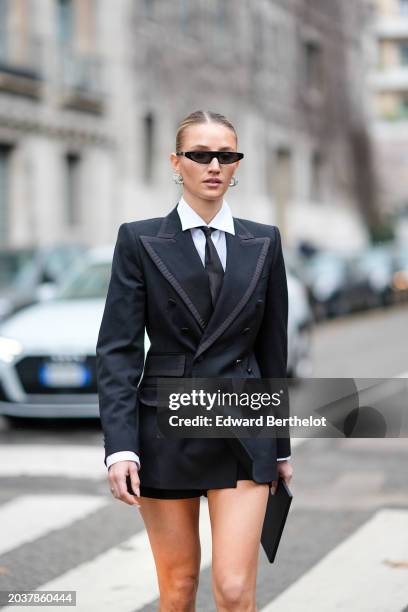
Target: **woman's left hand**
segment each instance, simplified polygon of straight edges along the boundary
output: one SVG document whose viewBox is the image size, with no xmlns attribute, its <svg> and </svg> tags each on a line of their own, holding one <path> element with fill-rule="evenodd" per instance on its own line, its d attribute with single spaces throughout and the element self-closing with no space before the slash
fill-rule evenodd
<svg viewBox="0 0 408 612">
<path fill-rule="evenodd" d="M 288 486 L 293 474 L 293 468 L 289 460 L 284 460 L 282 461 L 277 461 L 277 467 L 278 477 L 281 476 Z M 275 493 L 277 486 L 277 481 L 272 481 L 271 488 L 271 494 Z"/>
</svg>

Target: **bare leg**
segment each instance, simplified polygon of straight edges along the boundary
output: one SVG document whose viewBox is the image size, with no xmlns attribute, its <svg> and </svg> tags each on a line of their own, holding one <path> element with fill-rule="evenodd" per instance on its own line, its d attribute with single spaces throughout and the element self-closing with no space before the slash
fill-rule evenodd
<svg viewBox="0 0 408 612">
<path fill-rule="evenodd" d="M 154 499 L 140 496 L 140 512 L 144 521 L 152 550 L 157 573 L 160 596 L 160 612 L 194 612 L 199 578 L 201 552 L 199 536 L 199 522 L 200 498 L 173 500 Z"/>
<path fill-rule="evenodd" d="M 213 489 L 208 491 L 208 500 L 212 532 L 212 575 L 214 596 L 218 612 L 236 611 L 243 612 L 256 612 L 256 582 L 259 556 L 260 540 L 269 492 L 269 484 L 259 484 L 249 480 L 238 480 L 237 488 Z"/>
</svg>

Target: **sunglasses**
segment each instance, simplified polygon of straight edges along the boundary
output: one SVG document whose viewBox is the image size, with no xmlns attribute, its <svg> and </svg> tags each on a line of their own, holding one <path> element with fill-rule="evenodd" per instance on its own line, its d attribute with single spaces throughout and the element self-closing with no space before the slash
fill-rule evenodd
<svg viewBox="0 0 408 612">
<path fill-rule="evenodd" d="M 199 150 L 201 151 L 176 152 L 177 155 L 183 155 L 197 163 L 202 164 L 209 164 L 215 156 L 220 164 L 230 164 L 235 162 L 243 158 L 244 154 L 239 152 L 231 151 L 205 151 Z"/>
</svg>

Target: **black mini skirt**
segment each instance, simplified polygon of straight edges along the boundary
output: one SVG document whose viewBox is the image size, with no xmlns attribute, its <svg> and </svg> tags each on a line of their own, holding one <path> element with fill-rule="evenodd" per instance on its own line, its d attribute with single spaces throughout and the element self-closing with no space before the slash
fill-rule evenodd
<svg viewBox="0 0 408 612">
<path fill-rule="evenodd" d="M 200 497 L 203 495 L 207 497 L 207 489 L 172 489 L 156 488 L 140 485 L 140 496 L 145 497 L 159 499 L 184 499 Z M 252 480 L 252 479 L 242 464 L 238 461 L 237 480 Z M 129 480 L 128 482 L 128 491 L 134 494 L 130 487 Z"/>
</svg>

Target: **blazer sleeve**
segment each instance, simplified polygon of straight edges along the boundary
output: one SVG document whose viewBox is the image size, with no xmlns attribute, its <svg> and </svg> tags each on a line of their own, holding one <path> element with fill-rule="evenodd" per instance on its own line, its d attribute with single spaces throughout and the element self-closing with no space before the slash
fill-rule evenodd
<svg viewBox="0 0 408 612">
<path fill-rule="evenodd" d="M 287 379 L 288 326 L 288 291 L 285 265 L 283 256 L 280 231 L 278 227 L 274 226 L 274 246 L 262 323 L 255 344 L 255 354 L 260 367 L 262 378 L 274 378 Z M 284 432 L 284 437 L 277 437 L 277 457 L 288 457 L 291 453 L 289 426 L 279 430 Z M 289 400 L 287 384 L 282 384 L 287 398 L 282 403 L 280 408 L 276 412 L 276 416 L 280 418 L 287 418 L 289 414 Z"/>
<path fill-rule="evenodd" d="M 137 387 L 143 371 L 144 361 L 145 309 L 145 283 L 137 239 L 131 234 L 128 223 L 122 223 L 119 228 L 113 256 L 110 280 L 96 346 L 96 361 L 97 383 L 101 424 L 104 436 L 105 456 L 105 466 L 107 456 L 120 451 L 132 451 L 139 455 L 139 415 L 137 399 Z"/>
</svg>

